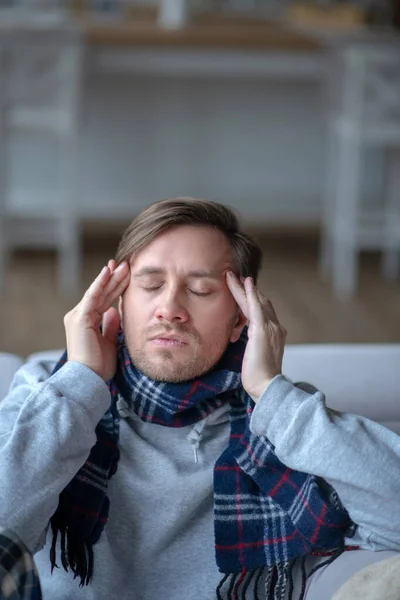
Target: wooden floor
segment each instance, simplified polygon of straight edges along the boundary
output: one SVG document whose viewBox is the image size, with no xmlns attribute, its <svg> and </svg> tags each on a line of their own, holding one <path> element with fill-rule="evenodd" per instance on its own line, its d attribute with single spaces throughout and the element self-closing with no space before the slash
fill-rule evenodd
<svg viewBox="0 0 400 600">
<path fill-rule="evenodd" d="M 360 284 L 357 296 L 352 301 L 340 302 L 333 298 L 329 285 L 320 280 L 317 269 L 317 256 L 318 248 L 317 239 L 269 236 L 258 236 L 264 250 L 264 265 L 260 280 L 260 287 L 272 300 L 281 321 L 288 330 L 288 343 L 331 342 L 400 342 L 400 283 L 390 284 L 380 278 L 378 256 L 362 256 Z M 6 290 L 0 297 L 0 351 L 12 352 L 25 356 L 35 351 L 64 346 L 63 316 L 80 298 L 63 299 L 58 296 L 56 288 L 56 260 L 52 253 L 19 252 L 14 254 L 7 281 Z M 86 239 L 84 257 L 82 294 L 102 267 L 115 252 L 117 241 L 114 235 L 111 239 Z"/>
</svg>

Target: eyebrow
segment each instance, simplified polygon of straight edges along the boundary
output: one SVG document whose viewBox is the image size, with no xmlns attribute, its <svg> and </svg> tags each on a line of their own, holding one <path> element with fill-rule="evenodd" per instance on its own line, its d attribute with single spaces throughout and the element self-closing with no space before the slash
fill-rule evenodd
<svg viewBox="0 0 400 600">
<path fill-rule="evenodd" d="M 219 280 L 221 279 L 222 272 L 216 271 L 209 271 L 198 269 L 200 270 L 195 270 L 189 271 L 186 275 L 187 278 L 203 278 Z M 133 274 L 134 278 L 141 278 L 146 276 L 157 275 L 165 275 L 166 271 L 165 269 L 157 267 L 150 267 L 142 267 L 140 270 Z"/>
</svg>

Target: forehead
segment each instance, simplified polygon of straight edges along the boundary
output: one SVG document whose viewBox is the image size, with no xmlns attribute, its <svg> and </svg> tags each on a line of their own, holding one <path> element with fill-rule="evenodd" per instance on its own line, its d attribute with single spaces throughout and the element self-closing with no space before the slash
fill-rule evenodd
<svg viewBox="0 0 400 600">
<path fill-rule="evenodd" d="M 156 237 L 131 259 L 131 265 L 134 270 L 141 268 L 149 263 L 155 266 L 169 267 L 169 265 L 179 267 L 183 269 L 196 269 L 203 268 L 216 269 L 233 268 L 234 258 L 231 246 L 225 235 L 215 227 L 183 225 L 174 227 Z"/>
</svg>

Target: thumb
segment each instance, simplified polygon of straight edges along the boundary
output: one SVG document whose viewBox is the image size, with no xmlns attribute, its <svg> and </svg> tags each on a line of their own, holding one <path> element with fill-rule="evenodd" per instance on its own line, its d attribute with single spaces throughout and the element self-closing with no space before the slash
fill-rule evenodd
<svg viewBox="0 0 400 600">
<path fill-rule="evenodd" d="M 118 337 L 120 326 L 120 318 L 117 308 L 111 307 L 104 313 L 103 318 L 103 326 L 102 330 L 103 336 L 106 340 L 115 345 L 116 345 Z"/>
</svg>

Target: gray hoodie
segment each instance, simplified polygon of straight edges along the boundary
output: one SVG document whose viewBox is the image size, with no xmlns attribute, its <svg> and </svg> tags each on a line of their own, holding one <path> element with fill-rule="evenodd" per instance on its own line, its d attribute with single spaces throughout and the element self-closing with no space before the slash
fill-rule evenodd
<svg viewBox="0 0 400 600">
<path fill-rule="evenodd" d="M 224 406 L 193 427 L 173 428 L 142 422 L 134 413 L 126 412 L 120 427 L 121 460 L 108 490 L 111 505 L 109 521 L 95 549 L 95 569 L 92 584 L 82 589 L 61 567 L 50 576 L 49 550 L 50 532 L 46 534 L 49 519 L 57 507 L 59 494 L 83 464 L 96 440 L 95 427 L 109 406 L 110 398 L 107 386 L 94 372 L 79 363 L 69 362 L 52 377 L 53 362 L 25 364 L 16 375 L 8 395 L 0 404 L 0 522 L 15 532 L 35 554 L 45 600 L 108 600 L 113 597 L 122 600 L 212 600 L 221 577 L 215 562 L 213 518 L 213 465 L 227 445 L 229 435 L 228 408 Z M 251 428 L 254 434 L 267 436 L 274 445 L 278 458 L 290 468 L 320 476 L 334 488 L 358 527 L 355 534 L 345 542 L 369 550 L 400 550 L 400 436 L 365 418 L 328 409 L 320 392 L 309 393 L 295 386 L 283 376 L 277 376 L 263 393 L 252 415 Z M 249 598 L 254 598 L 254 591 L 249 590 Z M 317 560 L 309 558 L 309 567 Z"/>
</svg>

